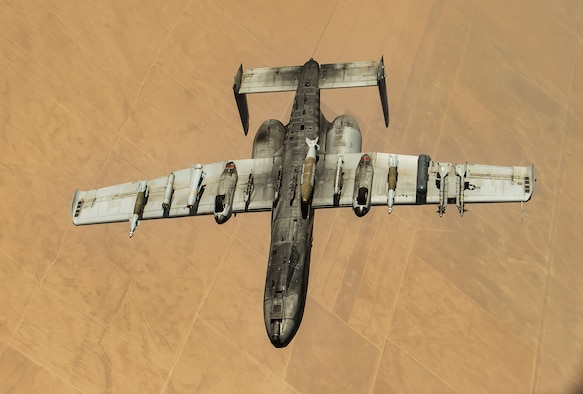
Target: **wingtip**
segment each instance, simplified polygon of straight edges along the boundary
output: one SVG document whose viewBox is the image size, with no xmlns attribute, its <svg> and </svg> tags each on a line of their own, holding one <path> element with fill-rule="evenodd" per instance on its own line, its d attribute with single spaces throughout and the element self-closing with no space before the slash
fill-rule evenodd
<svg viewBox="0 0 583 394">
<path fill-rule="evenodd" d="M 529 201 L 532 197 L 534 190 L 536 182 L 535 169 L 535 168 L 534 164 L 531 164 L 530 169 L 530 189 L 528 194 L 527 197 L 524 202 L 525 202 Z"/>
<path fill-rule="evenodd" d="M 82 193 L 79 189 L 75 189 L 75 190 L 71 205 L 71 217 L 73 224 L 78 225 L 78 216 L 80 212 L 80 207 L 81 209 L 79 202 L 81 201 L 81 197 Z"/>
</svg>

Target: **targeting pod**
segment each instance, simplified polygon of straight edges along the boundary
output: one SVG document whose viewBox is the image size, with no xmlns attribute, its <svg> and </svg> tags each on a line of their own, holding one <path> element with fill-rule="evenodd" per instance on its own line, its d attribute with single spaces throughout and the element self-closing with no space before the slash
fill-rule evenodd
<svg viewBox="0 0 583 394">
<path fill-rule="evenodd" d="M 457 179 L 458 185 L 457 183 L 456 205 L 458 208 L 460 216 L 464 217 L 463 216 L 465 211 L 464 205 L 465 195 L 465 178 L 467 170 L 467 163 L 463 164 L 459 164 L 455 165 L 456 173 L 458 177 Z"/>
<path fill-rule="evenodd" d="M 147 201 L 148 191 L 147 185 L 147 181 L 140 180 L 138 184 L 138 192 L 134 206 L 133 214 L 131 214 L 129 219 L 130 223 L 130 228 L 129 237 L 131 238 L 134 234 L 137 227 L 139 223 L 139 219 L 143 212 L 144 207 Z"/>
</svg>

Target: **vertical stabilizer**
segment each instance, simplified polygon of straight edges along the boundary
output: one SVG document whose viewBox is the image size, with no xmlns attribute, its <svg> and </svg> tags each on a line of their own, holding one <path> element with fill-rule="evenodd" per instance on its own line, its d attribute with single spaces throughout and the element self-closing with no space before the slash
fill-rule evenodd
<svg viewBox="0 0 583 394">
<path fill-rule="evenodd" d="M 387 93 L 386 82 L 386 77 L 383 57 L 382 55 L 378 65 L 377 76 L 377 83 L 379 90 L 380 96 L 384 117 L 386 128 L 389 124 L 389 113 Z"/>
<path fill-rule="evenodd" d="M 248 133 L 249 125 L 249 114 L 247 100 L 245 93 L 240 93 L 241 83 L 242 83 L 243 69 L 241 64 L 234 78 L 233 90 L 240 116 L 245 135 L 249 134 Z"/>
</svg>

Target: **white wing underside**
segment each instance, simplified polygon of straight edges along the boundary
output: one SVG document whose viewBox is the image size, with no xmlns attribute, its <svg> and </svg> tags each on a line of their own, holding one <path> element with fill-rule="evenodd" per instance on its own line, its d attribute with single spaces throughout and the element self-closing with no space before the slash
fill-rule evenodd
<svg viewBox="0 0 583 394">
<path fill-rule="evenodd" d="M 148 189 L 148 197 L 140 219 L 153 219 L 214 214 L 215 198 L 219 184 L 219 180 L 227 161 L 203 165 L 203 171 L 202 192 L 197 206 L 193 209 L 187 208 L 187 201 L 190 190 L 191 172 L 190 168 L 175 171 L 174 190 L 169 209 L 164 210 L 162 203 L 168 180 L 168 175 L 147 181 Z M 138 191 L 139 181 L 85 191 L 76 190 L 72 205 L 73 222 L 77 225 L 127 221 L 133 213 Z M 256 211 L 271 210 L 274 195 L 272 179 L 273 158 L 266 159 L 255 159 L 235 160 L 238 176 L 234 197 L 233 212 Z M 247 209 L 244 197 L 249 178 L 249 174 L 253 174 L 253 188 Z"/>
<path fill-rule="evenodd" d="M 429 165 L 426 199 L 426 203 L 438 204 L 442 190 L 446 199 L 459 199 L 461 193 L 466 204 L 496 202 L 521 202 L 530 200 L 534 186 L 534 166 L 512 167 L 471 164 L 457 169 L 455 164 L 431 161 Z M 164 209 L 162 203 L 168 180 L 168 176 L 147 180 L 148 196 L 140 216 L 141 220 L 214 214 L 219 179 L 227 161 L 203 165 L 203 191 L 196 207 L 192 210 L 186 206 L 190 188 L 191 168 L 175 171 L 174 191 L 169 209 Z M 79 225 L 126 221 L 132 216 L 138 195 L 139 181 L 85 191 L 76 191 L 72 202 L 71 213 L 74 224 Z M 257 159 L 234 160 L 238 174 L 233 203 L 233 213 L 272 210 L 274 200 L 279 159 L 267 158 Z M 320 154 L 318 162 L 312 202 L 312 208 L 323 208 L 334 207 L 334 183 L 338 159 L 338 154 Z M 417 170 L 418 156 L 402 155 L 391 155 L 398 159 L 398 175 L 395 192 L 394 204 L 417 204 Z M 390 153 L 369 153 L 374 170 L 371 192 L 371 205 L 388 205 L 388 178 Z M 342 154 L 343 187 L 338 206 L 343 207 L 352 206 L 356 168 L 363 153 Z M 253 186 L 247 205 L 245 196 L 250 174 L 253 178 Z M 460 188 L 462 180 L 458 171 L 465 168 L 464 187 Z M 440 191 L 441 182 L 446 182 Z"/>
<path fill-rule="evenodd" d="M 530 200 L 534 184 L 534 166 L 512 167 L 475 164 L 467 164 L 464 179 L 464 203 L 522 202 Z M 398 175 L 395 193 L 394 204 L 416 204 L 417 194 L 417 174 L 418 156 L 390 154 L 386 153 L 368 153 L 373 164 L 374 172 L 371 190 L 371 205 L 386 205 L 388 201 L 388 188 L 389 156 L 395 156 L 398 161 Z M 437 185 L 438 175 L 442 167 L 447 170 L 447 176 L 444 177 L 446 186 L 444 190 L 446 199 L 456 199 L 460 192 L 459 183 L 462 179 L 456 172 L 456 164 L 431 161 L 428 172 L 426 203 L 438 203 L 440 199 L 440 189 Z M 333 207 L 334 177 L 336 172 L 338 155 L 327 155 L 318 164 L 316 184 L 314 188 L 313 208 Z M 353 193 L 356 169 L 361 157 L 365 153 L 352 153 L 342 155 L 343 185 L 339 206 L 352 206 Z"/>
</svg>

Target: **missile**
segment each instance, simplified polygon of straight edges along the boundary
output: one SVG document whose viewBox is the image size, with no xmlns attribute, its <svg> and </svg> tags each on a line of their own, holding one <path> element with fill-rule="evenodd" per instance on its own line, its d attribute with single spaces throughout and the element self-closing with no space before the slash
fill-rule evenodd
<svg viewBox="0 0 583 394">
<path fill-rule="evenodd" d="M 343 159 L 342 154 L 338 156 L 334 182 L 334 193 L 333 197 L 334 205 L 337 206 L 339 205 L 340 197 L 342 191 L 343 185 L 343 170 L 342 172 Z"/>
<path fill-rule="evenodd" d="M 139 223 L 139 219 L 142 214 L 146 202 L 147 194 L 147 181 L 140 180 L 138 184 L 138 192 L 134 206 L 133 214 L 131 214 L 129 219 L 130 223 L 130 228 L 129 237 L 131 238 L 134 234 L 137 227 Z"/>
<path fill-rule="evenodd" d="M 302 201 L 305 205 L 309 201 L 312 195 L 315 178 L 316 153 L 319 148 L 317 144 L 319 138 L 317 137 L 312 140 L 306 137 L 306 142 L 308 146 L 308 151 L 305 158 L 302 173 L 301 193 Z"/>
<path fill-rule="evenodd" d="M 129 237 L 132 238 L 139 223 L 139 215 L 137 214 L 132 214 L 130 217 L 130 228 Z"/>
<path fill-rule="evenodd" d="M 394 204 L 395 191 L 396 187 L 398 173 L 397 170 L 398 163 L 398 159 L 396 155 L 389 155 L 389 162 L 388 185 L 388 202 L 387 200 L 388 207 L 388 211 L 389 215 L 392 211 L 392 208 Z"/>
<path fill-rule="evenodd" d="M 455 169 L 458 176 L 458 188 L 457 199 L 456 204 L 458 208 L 460 216 L 464 217 L 463 216 L 465 211 L 464 205 L 465 193 L 465 178 L 467 170 L 467 163 L 455 165 Z"/>
<path fill-rule="evenodd" d="M 450 164 L 440 164 L 439 167 L 440 185 L 439 202 L 439 206 L 438 213 L 441 218 L 446 209 L 447 205 L 447 182 L 446 177 L 448 176 L 450 169 Z"/>
<path fill-rule="evenodd" d="M 200 164 L 195 165 L 191 165 L 191 169 L 190 172 L 191 176 L 189 189 L 189 193 L 187 201 L 187 208 L 193 209 L 198 200 L 200 194 L 203 177 L 202 167 L 204 167 Z"/>
</svg>

